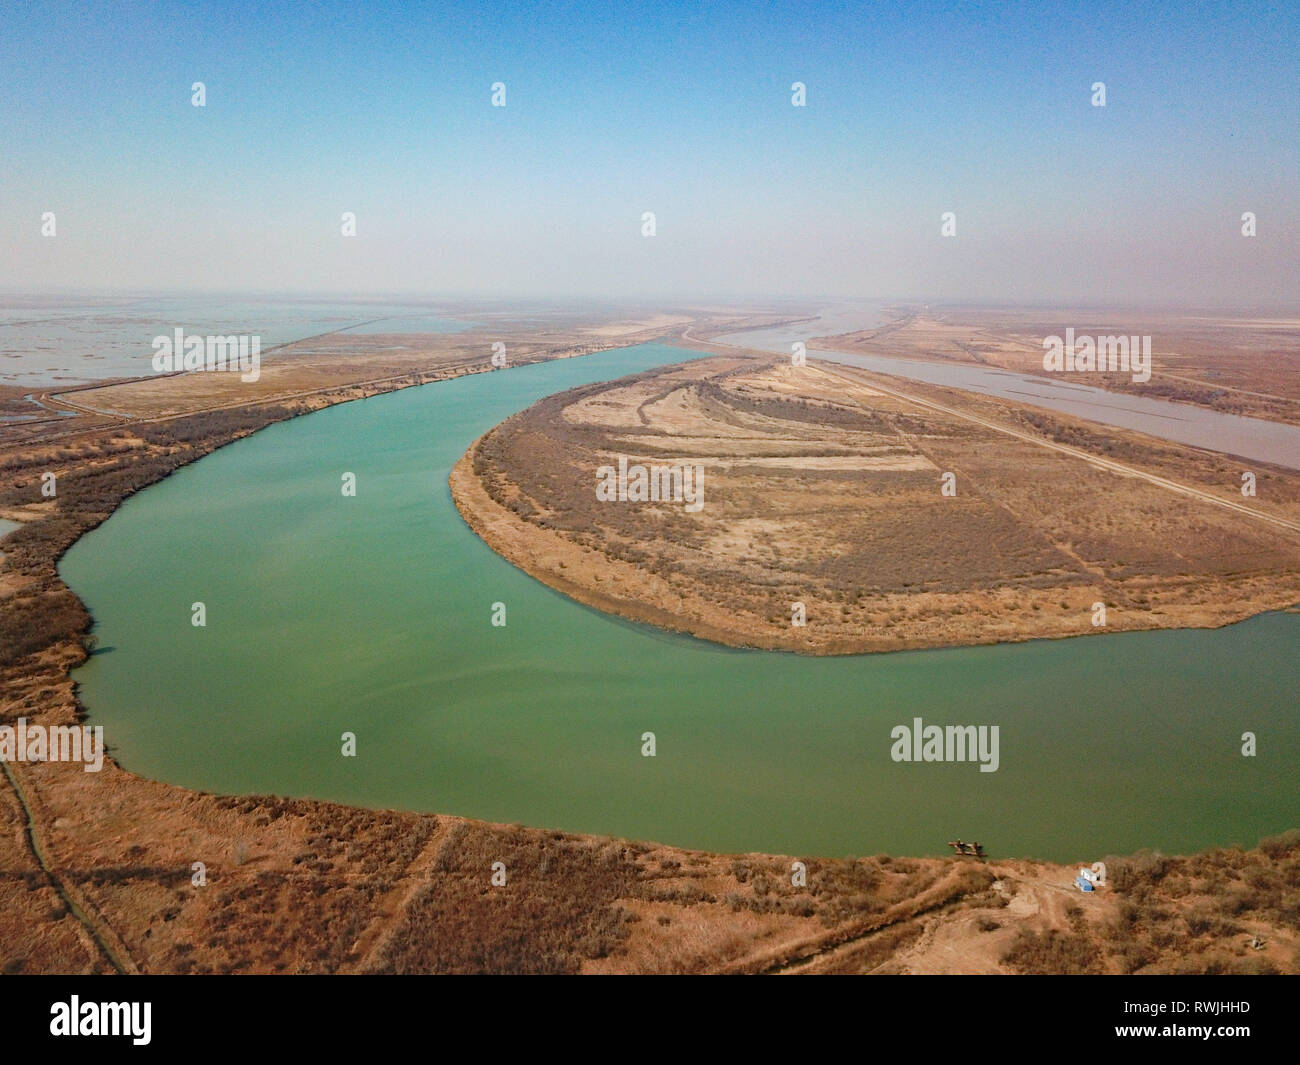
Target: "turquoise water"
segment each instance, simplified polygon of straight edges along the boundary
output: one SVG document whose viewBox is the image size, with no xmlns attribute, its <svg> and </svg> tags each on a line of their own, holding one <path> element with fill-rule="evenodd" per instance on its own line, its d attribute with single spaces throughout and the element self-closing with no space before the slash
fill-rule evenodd
<svg viewBox="0 0 1300 1065">
<path fill-rule="evenodd" d="M 66 555 L 61 572 L 94 613 L 101 650 L 75 674 L 91 718 L 127 769 L 191 787 L 224 792 L 271 792 L 612 834 L 712 849 L 814 855 L 943 853 L 953 837 L 981 840 L 992 854 L 1075 860 L 1151 846 L 1172 852 L 1243 842 L 1300 824 L 1300 731 L 1296 724 L 1300 614 L 1272 614 L 1221 630 L 1112 635 L 1014 645 L 828 659 L 729 649 L 625 622 L 570 602 L 500 559 L 463 525 L 446 488 L 450 468 L 477 435 L 546 394 L 690 357 L 679 348 L 648 345 L 466 377 L 338 406 L 267 429 L 225 448 L 132 498 Z M 890 730 L 917 717 L 934 724 L 999 725 L 1000 768 L 984 774 L 972 763 L 893 763 Z M 1243 731 L 1258 733 L 1258 756 L 1241 757 Z M 357 734 L 357 757 L 340 757 L 342 732 Z M 358 475 L 356 499 L 339 493 L 344 471 Z M 507 627 L 491 627 L 492 603 L 507 604 Z M 657 757 L 641 757 L 643 731 L 656 733 Z M 206 604 L 206 628 L 190 625 L 192 602 Z"/>
</svg>

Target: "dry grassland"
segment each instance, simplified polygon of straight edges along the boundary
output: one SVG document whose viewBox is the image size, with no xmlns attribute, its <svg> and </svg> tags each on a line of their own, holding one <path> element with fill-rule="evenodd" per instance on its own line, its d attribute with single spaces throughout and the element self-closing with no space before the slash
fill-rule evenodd
<svg viewBox="0 0 1300 1065">
<path fill-rule="evenodd" d="M 1018 406 L 818 363 L 797 368 L 776 360 L 731 356 L 686 364 L 545 399 L 482 437 L 452 472 L 453 496 L 466 519 L 495 549 L 539 579 L 589 605 L 724 643 L 831 654 L 1071 636 L 1094 632 L 1094 603 L 1106 603 L 1106 631 L 1226 624 L 1300 599 L 1300 476 L 1279 469 L 1264 472 L 1258 507 L 1239 510 L 1238 469 L 1216 456 Z M 677 502 L 601 501 L 595 491 L 597 469 L 624 456 L 629 464 L 704 467 L 704 506 L 694 514 Z M 1153 479 L 1170 479 L 1203 495 L 1180 495 Z M 793 603 L 805 604 L 806 626 L 791 625 Z M 902 397 L 899 387 L 949 409 L 952 413 Z M 942 474 L 955 474 L 956 496 L 942 495 Z"/>
</svg>

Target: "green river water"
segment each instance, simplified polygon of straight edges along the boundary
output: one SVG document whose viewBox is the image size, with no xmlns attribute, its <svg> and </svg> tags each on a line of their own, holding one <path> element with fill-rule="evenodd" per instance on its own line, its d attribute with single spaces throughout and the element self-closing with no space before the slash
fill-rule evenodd
<svg viewBox="0 0 1300 1065">
<path fill-rule="evenodd" d="M 993 855 L 1075 860 L 1151 847 L 1173 853 L 1257 839 L 1300 824 L 1300 730 L 1296 721 L 1300 614 L 1271 614 L 1217 631 L 1171 631 L 833 659 L 733 650 L 614 619 L 565 599 L 500 559 L 465 526 L 449 498 L 448 471 L 476 436 L 541 396 L 689 357 L 682 349 L 650 345 L 456 379 L 346 404 L 266 428 L 138 494 L 67 553 L 60 571 L 94 614 L 100 649 L 76 675 L 90 717 L 126 769 L 193 788 L 230 793 L 274 793 L 476 817 L 720 850 L 816 855 L 945 853 L 948 838 L 979 839 Z M 985 774 L 973 763 L 894 763 L 890 730 L 919 716 L 927 724 L 998 724 L 1000 768 Z M 340 495 L 342 472 L 358 475 L 357 498 Z M 357 757 L 340 756 L 342 732 L 357 734 Z M 1241 734 L 1258 734 L 1258 756 L 1242 757 Z M 491 626 L 492 603 L 507 604 L 507 627 Z M 657 756 L 641 757 L 641 734 L 656 733 Z M 206 604 L 206 628 L 190 625 L 193 602 Z"/>
</svg>

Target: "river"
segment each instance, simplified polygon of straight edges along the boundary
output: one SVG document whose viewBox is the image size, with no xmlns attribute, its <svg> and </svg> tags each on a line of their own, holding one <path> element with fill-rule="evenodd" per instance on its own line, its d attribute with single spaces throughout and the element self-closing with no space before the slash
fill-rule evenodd
<svg viewBox="0 0 1300 1065">
<path fill-rule="evenodd" d="M 1271 614 L 1220 630 L 1117 634 L 1013 645 L 827 659 L 734 650 L 615 619 L 567 600 L 499 558 L 464 525 L 447 492 L 448 471 L 474 438 L 515 411 L 557 391 L 692 357 L 680 349 L 653 344 L 460 378 L 344 404 L 273 426 L 224 448 L 133 497 L 66 554 L 60 572 L 93 613 L 101 649 L 75 675 L 90 716 L 126 769 L 186 786 L 228 793 L 277 793 L 602 833 L 716 850 L 818 855 L 944 853 L 948 838 L 980 839 L 991 854 L 1080 861 L 1150 846 L 1174 853 L 1256 839 L 1300 823 L 1300 731 L 1295 722 L 1300 614 Z M 920 717 L 926 724 L 999 726 L 999 769 L 983 774 L 974 763 L 894 763 L 890 730 Z M 1258 735 L 1258 755 L 1241 756 L 1242 732 Z M 342 473 L 357 474 L 357 497 L 341 496 Z M 356 733 L 356 757 L 340 755 L 342 733 Z M 506 604 L 506 627 L 491 626 L 493 603 Z M 206 627 L 191 625 L 191 605 L 205 603 Z M 641 756 L 644 732 L 655 732 L 656 757 Z"/>
<path fill-rule="evenodd" d="M 1292 469 L 1300 469 L 1300 426 L 1223 413 L 1194 405 L 1106 390 L 1078 383 L 1065 375 L 1052 378 L 974 364 L 910 359 L 808 347 L 808 356 L 893 376 L 966 390 L 1058 411 L 1108 425 L 1142 432 L 1163 439 Z M 826 309 L 811 321 L 730 334 L 714 341 L 788 354 L 794 342 L 868 329 L 884 324 L 880 306 L 844 305 Z"/>
</svg>

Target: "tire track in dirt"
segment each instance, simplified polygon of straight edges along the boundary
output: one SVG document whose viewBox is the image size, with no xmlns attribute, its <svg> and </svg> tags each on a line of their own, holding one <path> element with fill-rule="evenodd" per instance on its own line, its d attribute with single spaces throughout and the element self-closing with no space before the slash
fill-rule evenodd
<svg viewBox="0 0 1300 1065">
<path fill-rule="evenodd" d="M 1120 475 L 1136 477 L 1155 485 L 1200 501 L 1213 504 L 1296 533 L 1300 533 L 1300 523 L 1275 515 L 1269 514 L 1218 496 L 1076 448 L 1054 442 L 991 420 L 873 382 L 869 386 L 896 398 L 952 416 L 1016 438 L 1087 462 Z M 840 376 L 843 381 L 858 384 L 853 378 L 827 371 L 833 376 Z"/>
<path fill-rule="evenodd" d="M 351 952 L 357 960 L 339 971 L 359 973 L 372 972 L 383 956 L 384 951 L 399 929 L 408 906 L 429 883 L 428 875 L 436 866 L 447 844 L 453 840 L 453 830 L 459 820 L 439 815 L 437 825 L 420 851 L 411 861 L 398 879 L 397 883 L 384 897 L 376 908 L 378 912 L 358 939 Z"/>
<path fill-rule="evenodd" d="M 92 916 L 90 904 L 56 872 L 47 855 L 40 836 L 35 811 L 15 771 L 8 762 L 0 760 L 0 767 L 17 797 L 25 818 L 25 837 L 35 859 L 51 885 L 69 911 L 81 924 L 91 940 L 115 971 L 120 974 L 138 974 L 138 968 L 130 957 L 125 945 L 102 918 Z"/>
</svg>

